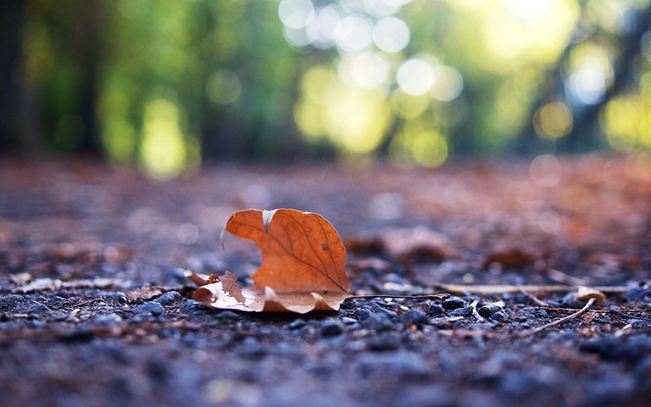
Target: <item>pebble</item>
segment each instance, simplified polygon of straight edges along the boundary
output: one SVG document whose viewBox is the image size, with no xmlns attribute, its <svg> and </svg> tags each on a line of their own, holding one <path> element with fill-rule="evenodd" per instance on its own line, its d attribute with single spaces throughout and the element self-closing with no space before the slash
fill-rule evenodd
<svg viewBox="0 0 651 407">
<path fill-rule="evenodd" d="M 398 321 L 404 325 L 410 324 L 419 325 L 424 325 L 429 324 L 429 320 L 427 316 L 423 311 L 419 310 L 410 310 L 405 312 L 399 316 Z"/>
<path fill-rule="evenodd" d="M 456 309 L 450 312 L 449 315 L 451 317 L 461 316 L 464 317 L 472 316 L 473 314 L 473 307 L 471 306 L 470 306 L 462 308 Z"/>
<path fill-rule="evenodd" d="M 447 310 L 451 310 L 460 308 L 464 306 L 466 302 L 462 299 L 457 297 L 454 297 L 447 300 L 446 300 L 442 303 L 442 307 Z"/>
<path fill-rule="evenodd" d="M 495 313 L 501 310 L 499 309 L 502 309 L 498 306 L 493 304 L 489 304 L 481 307 L 478 310 L 479 315 L 485 318 L 487 318 L 491 316 Z"/>
<path fill-rule="evenodd" d="M 356 320 L 352 318 L 346 317 L 342 317 L 341 320 L 345 325 L 353 325 L 357 323 L 357 320 Z"/>
<path fill-rule="evenodd" d="M 182 299 L 182 297 L 180 293 L 176 291 L 169 291 L 156 298 L 154 301 L 164 306 L 169 305 L 173 303 Z"/>
<path fill-rule="evenodd" d="M 445 313 L 445 309 L 440 305 L 436 304 L 433 304 L 429 306 L 428 312 L 429 316 L 437 316 Z"/>
<path fill-rule="evenodd" d="M 490 316 L 491 319 L 497 322 L 502 322 L 506 321 L 506 317 L 504 313 L 500 311 L 496 312 Z"/>
<path fill-rule="evenodd" d="M 165 314 L 165 309 L 161 304 L 156 302 L 151 301 L 143 304 L 133 309 L 133 314 L 150 314 L 154 316 L 159 316 Z"/>
<path fill-rule="evenodd" d="M 302 319 L 296 319 L 288 325 L 288 328 L 292 330 L 300 329 L 306 326 L 306 321 Z"/>
<path fill-rule="evenodd" d="M 386 316 L 382 314 L 371 314 L 368 318 L 364 319 L 361 324 L 363 328 L 380 332 L 389 330 L 394 329 L 394 325 L 392 321 Z"/>
<path fill-rule="evenodd" d="M 191 299 L 187 299 L 185 303 L 181 309 L 181 313 L 192 316 L 205 316 L 209 314 L 211 315 L 211 309 L 203 304 Z"/>
<path fill-rule="evenodd" d="M 321 325 L 320 332 L 322 336 L 336 336 L 341 334 L 344 330 L 344 326 L 342 322 L 338 320 L 331 319 L 329 320 L 325 320 Z"/>
</svg>

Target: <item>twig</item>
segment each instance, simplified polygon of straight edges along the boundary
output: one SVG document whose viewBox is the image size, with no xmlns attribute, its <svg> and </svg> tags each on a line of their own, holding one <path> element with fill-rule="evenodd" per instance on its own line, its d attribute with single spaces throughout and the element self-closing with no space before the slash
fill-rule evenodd
<svg viewBox="0 0 651 407">
<path fill-rule="evenodd" d="M 522 337 L 526 337 L 535 334 L 544 330 L 548 328 L 560 325 L 573 319 L 587 312 L 590 307 L 596 302 L 596 298 L 591 298 L 582 309 L 572 314 L 560 319 L 550 323 L 520 333 L 516 336 Z"/>
<path fill-rule="evenodd" d="M 532 294 L 528 292 L 521 288 L 520 291 L 523 294 L 528 297 L 535 303 L 540 306 L 545 307 L 547 307 L 551 306 L 547 303 L 541 300 Z"/>
<path fill-rule="evenodd" d="M 444 300 L 449 298 L 451 294 L 443 293 L 440 294 L 432 294 L 410 295 L 399 295 L 385 294 L 363 295 L 353 295 L 347 298 L 350 299 L 362 299 L 385 298 L 393 298 L 416 299 L 429 299 Z"/>
</svg>

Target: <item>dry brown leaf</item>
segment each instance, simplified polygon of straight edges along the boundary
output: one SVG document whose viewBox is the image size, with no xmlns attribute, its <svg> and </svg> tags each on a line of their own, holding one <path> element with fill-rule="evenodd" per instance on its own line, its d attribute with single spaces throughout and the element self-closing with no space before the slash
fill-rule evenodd
<svg viewBox="0 0 651 407">
<path fill-rule="evenodd" d="M 329 222 L 319 215 L 290 209 L 278 209 L 273 211 L 247 210 L 235 212 L 226 223 L 225 230 L 239 237 L 254 241 L 260 249 L 263 264 L 251 277 L 255 283 L 254 287 L 243 289 L 240 294 L 233 292 L 234 280 L 230 277 L 220 277 L 220 281 L 203 285 L 194 293 L 194 299 L 212 307 L 258 312 L 291 312 L 304 313 L 316 310 L 337 310 L 342 301 L 349 296 L 350 283 L 345 271 L 346 263 L 346 251 L 337 232 Z"/>
</svg>

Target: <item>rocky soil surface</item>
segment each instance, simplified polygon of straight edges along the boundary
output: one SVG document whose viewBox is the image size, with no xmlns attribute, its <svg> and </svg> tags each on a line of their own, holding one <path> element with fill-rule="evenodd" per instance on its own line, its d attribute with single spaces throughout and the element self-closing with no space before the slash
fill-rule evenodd
<svg viewBox="0 0 651 407">
<path fill-rule="evenodd" d="M 57 162 L 0 160 L 0 397 L 2 406 L 359 406 L 648 406 L 651 399 L 651 291 L 646 281 L 651 278 L 651 159 L 647 157 L 614 158 L 594 156 L 563 158 L 542 156 L 532 162 L 452 164 L 442 169 L 343 168 L 330 165 L 258 166 L 208 166 L 198 174 L 163 183 L 149 181 L 132 171 L 87 161 Z M 354 293 L 371 297 L 347 299 L 338 312 L 299 314 L 253 314 L 211 309 L 190 298 L 196 287 L 184 276 L 187 270 L 208 274 L 232 270 L 243 284 L 252 284 L 248 277 L 261 263 L 254 244 L 226 235 L 224 250 L 219 243 L 220 231 L 232 211 L 247 208 L 271 209 L 282 207 L 319 213 L 335 225 L 348 250 L 348 272 Z M 450 293 L 449 299 L 431 298 L 433 293 Z M 578 292 L 581 286 L 595 288 L 599 292 Z"/>
</svg>

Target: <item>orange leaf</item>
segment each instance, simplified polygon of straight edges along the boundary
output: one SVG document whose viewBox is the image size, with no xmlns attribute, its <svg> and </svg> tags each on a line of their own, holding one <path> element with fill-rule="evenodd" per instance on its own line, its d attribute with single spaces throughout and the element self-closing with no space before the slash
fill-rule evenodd
<svg viewBox="0 0 651 407">
<path fill-rule="evenodd" d="M 349 296 L 350 282 L 345 272 L 346 264 L 346 251 L 338 234 L 332 225 L 320 215 L 289 209 L 278 209 L 273 211 L 245 210 L 236 212 L 229 218 L 224 229 L 236 236 L 254 241 L 260 249 L 263 264 L 251 277 L 255 283 L 254 287 L 241 291 L 246 301 L 234 302 L 226 287 L 220 282 L 203 285 L 194 295 L 194 299 L 210 306 L 248 311 L 283 312 L 289 311 L 303 313 L 315 310 L 337 310 L 341 302 Z"/>
</svg>

